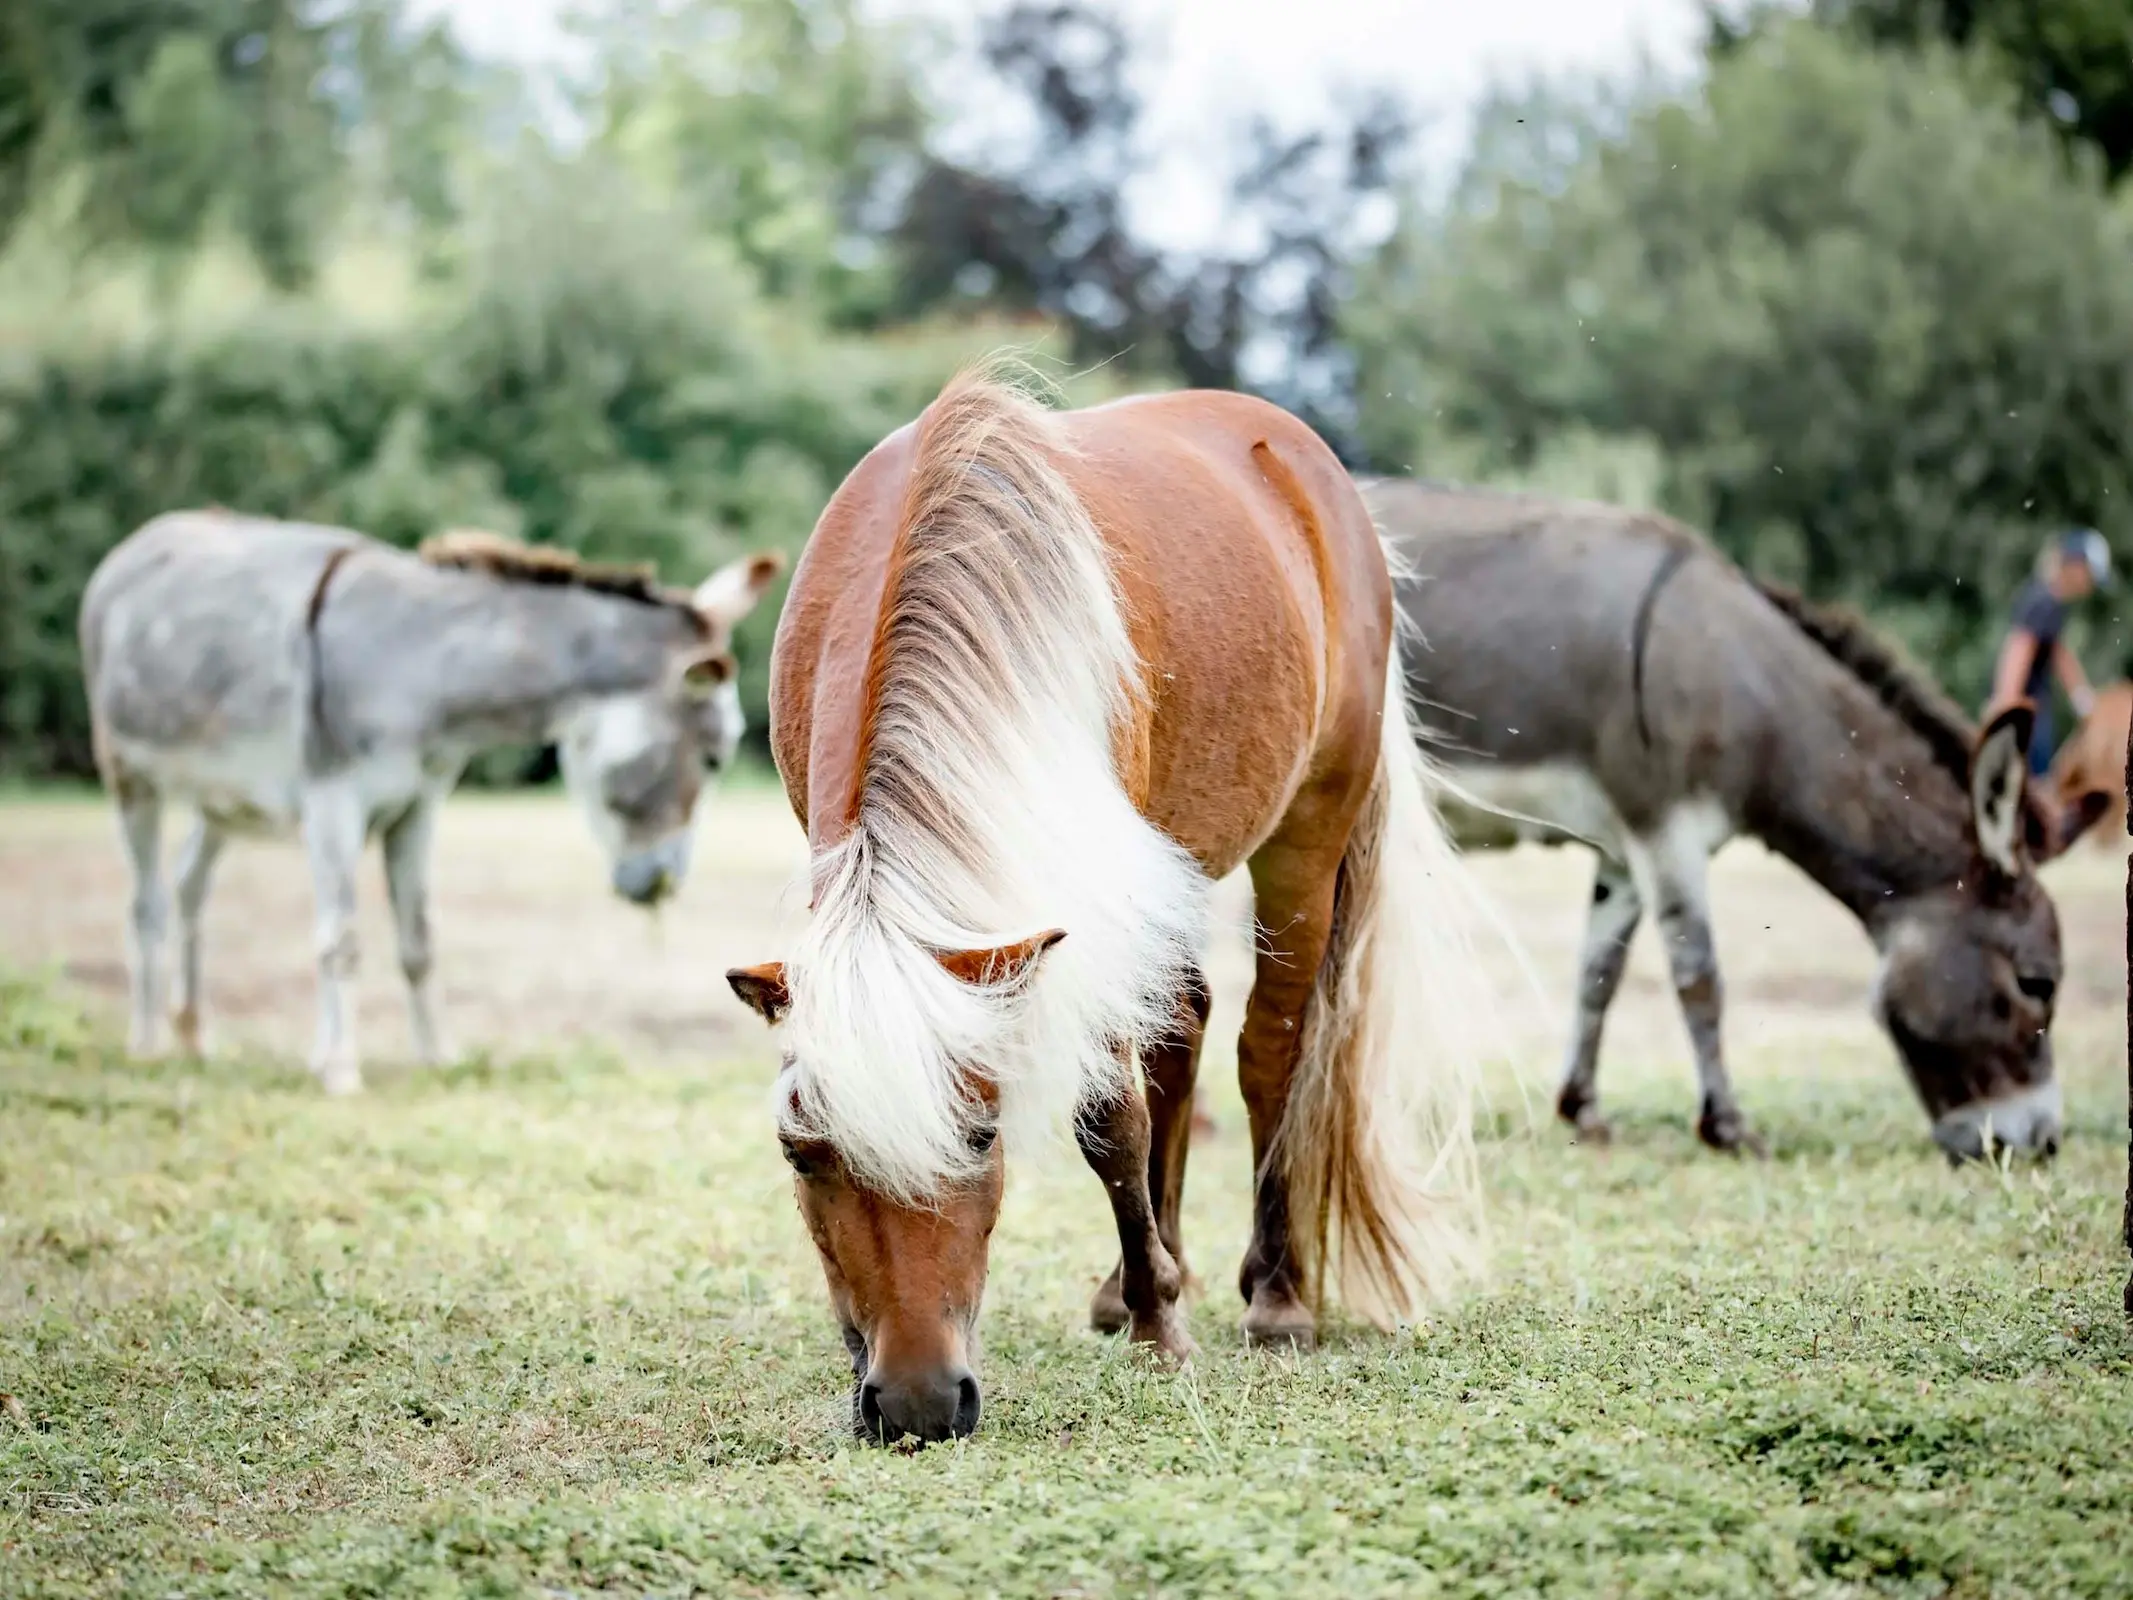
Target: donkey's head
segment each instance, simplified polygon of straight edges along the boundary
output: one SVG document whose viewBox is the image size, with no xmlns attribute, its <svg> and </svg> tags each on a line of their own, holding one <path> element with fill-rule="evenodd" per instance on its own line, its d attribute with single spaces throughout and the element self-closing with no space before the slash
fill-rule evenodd
<svg viewBox="0 0 2133 1600">
<path fill-rule="evenodd" d="M 566 785 L 610 859 L 612 884 L 617 894 L 636 904 L 653 905 L 678 889 L 687 872 L 695 807 L 706 783 L 733 760 L 744 728 L 731 641 L 734 626 L 751 611 L 783 568 L 783 557 L 768 551 L 734 562 L 711 575 L 689 599 L 699 625 L 680 633 L 658 676 L 643 686 L 586 700 L 565 721 L 559 741 L 559 761 Z"/>
<path fill-rule="evenodd" d="M 998 1217 L 1004 1183 L 1004 1155 L 998 1144 L 998 1087 L 974 1071 L 962 1075 L 958 1113 L 964 1148 L 955 1168 L 922 1197 L 893 1195 L 855 1169 L 854 1152 L 807 1104 L 808 1065 L 788 1055 L 779 1088 L 779 1136 L 805 1226 L 817 1250 L 854 1374 L 853 1426 L 860 1438 L 886 1444 L 909 1434 L 924 1442 L 966 1436 L 977 1426 L 982 1402 L 976 1367 L 976 1325 L 987 1275 L 990 1237 Z M 940 953 L 936 959 L 953 978 L 980 994 L 1022 983 L 1063 934 L 1054 930 L 1000 949 Z M 729 971 L 733 991 L 774 1026 L 791 1010 L 794 999 L 783 962 Z"/>
<path fill-rule="evenodd" d="M 2025 791 L 2033 713 L 2025 704 L 2002 711 L 1982 731 L 1974 751 L 1970 776 L 1970 864 L 1955 882 L 1900 901 L 1878 927 L 1883 959 L 1874 1004 L 1934 1125 L 1934 1137 L 1953 1160 L 1985 1156 L 1996 1147 L 2054 1153 L 2063 1125 L 2049 1033 L 2062 967 L 2060 932 L 2052 902 L 2034 873 L 2034 863 L 2061 849 L 2107 797 L 2086 797 L 2069 817 L 2051 816 Z"/>
</svg>

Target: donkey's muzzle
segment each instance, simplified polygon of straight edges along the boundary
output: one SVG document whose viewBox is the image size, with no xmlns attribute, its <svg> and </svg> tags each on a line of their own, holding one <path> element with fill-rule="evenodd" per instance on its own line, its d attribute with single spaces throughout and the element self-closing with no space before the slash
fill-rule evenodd
<svg viewBox="0 0 2133 1600">
<path fill-rule="evenodd" d="M 689 835 L 682 831 L 653 846 L 625 857 L 614 866 L 611 881 L 616 894 L 635 905 L 655 905 L 676 891 L 686 874 L 689 857 Z"/>
<path fill-rule="evenodd" d="M 2004 1150 L 2048 1157 L 2056 1154 L 2063 1131 L 2063 1108 L 2060 1087 L 2053 1079 L 2002 1097 L 1969 1103 L 1945 1114 L 1934 1123 L 1934 1138 L 1952 1161 L 1986 1159 Z"/>
<path fill-rule="evenodd" d="M 982 1396 L 976 1378 L 966 1369 L 952 1368 L 909 1381 L 892 1382 L 869 1378 L 861 1382 L 858 1399 L 859 1432 L 869 1441 L 888 1445 L 907 1435 L 928 1443 L 969 1436 L 979 1423 Z"/>
</svg>

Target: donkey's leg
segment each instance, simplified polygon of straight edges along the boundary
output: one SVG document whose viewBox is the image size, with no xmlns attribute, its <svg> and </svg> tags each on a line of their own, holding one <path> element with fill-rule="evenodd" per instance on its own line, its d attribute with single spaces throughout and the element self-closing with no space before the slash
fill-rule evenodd
<svg viewBox="0 0 2133 1600">
<path fill-rule="evenodd" d="M 319 979 L 317 1027 L 310 1065 L 329 1094 L 348 1094 L 362 1088 L 354 1034 L 352 995 L 347 992 L 357 970 L 356 876 L 364 840 L 364 814 L 360 798 L 348 787 L 328 784 L 308 789 L 303 798 L 302 823 L 315 894 L 315 936 Z"/>
<path fill-rule="evenodd" d="M 1076 1121 L 1077 1138 L 1087 1163 L 1103 1182 L 1114 1213 L 1121 1244 L 1120 1290 L 1132 1339 L 1155 1345 L 1174 1359 L 1188 1359 L 1195 1349 L 1177 1305 L 1183 1288 L 1183 1273 L 1160 1235 L 1149 1188 L 1150 1120 L 1148 1101 L 1131 1085 L 1104 1105 L 1084 1109 Z"/>
<path fill-rule="evenodd" d="M 1697 1133 L 1704 1143 L 1718 1150 L 1764 1152 L 1763 1141 L 1750 1127 L 1735 1098 L 1721 1048 L 1722 984 L 1708 910 L 1707 890 L 1709 838 L 1677 815 L 1652 839 L 1632 847 L 1633 855 L 1642 855 L 1649 896 L 1654 901 L 1676 992 L 1690 1035 L 1702 1095 Z"/>
<path fill-rule="evenodd" d="M 228 836 L 204 815 L 197 820 L 180 853 L 174 880 L 178 933 L 177 992 L 172 1026 L 180 1050 L 197 1057 L 203 1052 L 201 955 L 203 911 L 214 868 Z"/>
<path fill-rule="evenodd" d="M 1196 971 L 1179 999 L 1177 1027 L 1152 1049 L 1144 1064 L 1150 1129 L 1146 1186 L 1155 1206 L 1158 1235 L 1187 1283 L 1192 1279 L 1182 1249 L 1179 1220 L 1186 1165 L 1194 1120 L 1197 1065 L 1211 1002 L 1204 975 Z M 1121 1287 L 1123 1259 L 1096 1293 L 1091 1306 L 1091 1323 L 1099 1332 L 1120 1332 L 1131 1317 Z"/>
<path fill-rule="evenodd" d="M 121 832 L 134 880 L 129 921 L 130 998 L 129 1054 L 140 1059 L 158 1054 L 161 1038 L 162 1006 L 161 956 L 166 917 L 166 898 L 160 870 L 162 799 L 148 786 L 121 779 L 117 795 Z"/>
<path fill-rule="evenodd" d="M 1624 862 L 1602 852 L 1598 862 L 1580 961 L 1575 1020 L 1557 1105 L 1558 1115 L 1575 1126 L 1582 1140 L 1604 1144 L 1610 1136 L 1609 1126 L 1599 1111 L 1596 1082 L 1599 1052 L 1606 1014 L 1618 990 L 1643 907 L 1632 873 Z"/>
<path fill-rule="evenodd" d="M 1256 970 L 1239 1044 L 1239 1082 L 1247 1108 L 1256 1175 L 1253 1234 L 1240 1274 L 1240 1291 L 1247 1302 L 1244 1330 L 1248 1343 L 1310 1345 L 1316 1341 L 1316 1316 L 1303 1297 L 1303 1282 L 1292 1244 L 1287 1176 L 1275 1150 L 1301 1048 L 1303 1031 L 1331 933 L 1337 870 L 1315 853 L 1268 846 L 1254 859 Z"/>
<path fill-rule="evenodd" d="M 430 982 L 434 958 L 427 912 L 427 869 L 441 796 L 424 796 L 382 832 L 382 846 L 388 892 L 394 917 L 399 960 L 407 986 L 411 1030 L 417 1060 L 426 1065 L 439 1065 L 450 1059 L 451 1052 L 438 1025 Z"/>
</svg>

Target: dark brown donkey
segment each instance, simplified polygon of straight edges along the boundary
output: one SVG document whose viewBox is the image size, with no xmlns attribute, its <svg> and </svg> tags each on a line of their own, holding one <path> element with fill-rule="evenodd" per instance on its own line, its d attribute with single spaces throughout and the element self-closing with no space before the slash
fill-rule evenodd
<svg viewBox="0 0 2133 1600">
<path fill-rule="evenodd" d="M 978 1422 L 973 1336 L 1008 1149 L 1071 1123 L 1113 1206 L 1123 1258 L 1092 1314 L 1175 1357 L 1188 1356 L 1178 1215 L 1207 991 L 1198 966 L 1208 883 L 1248 862 L 1255 887 L 1259 962 L 1238 1052 L 1259 1180 L 1254 1230 L 1241 1278 L 1251 1339 L 1308 1342 L 1324 1264 L 1357 1310 L 1398 1316 L 1443 1283 L 1472 1247 L 1471 1079 L 1460 1057 L 1437 1050 L 1433 996 L 1457 1003 L 1474 976 L 1470 956 L 1437 938 L 1456 859 L 1430 811 L 1396 679 L 1391 585 L 1371 518 L 1332 454 L 1306 426 L 1262 401 L 1192 392 L 1049 414 L 996 380 L 962 378 L 857 466 L 822 515 L 797 571 L 772 658 L 771 740 L 790 801 L 811 838 L 813 895 L 808 927 L 790 959 L 728 974 L 785 1044 L 779 1129 L 855 1370 L 855 1427 L 869 1438 L 960 1436 Z"/>
<path fill-rule="evenodd" d="M 1860 919 L 1882 958 L 1872 1000 L 1946 1151 L 1975 1157 L 1991 1143 L 2050 1151 L 2062 1125 L 2048 1032 L 2062 964 L 2057 916 L 2032 867 L 2101 811 L 2109 796 L 2090 793 L 2064 818 L 2025 791 L 2029 709 L 2008 709 L 1980 731 L 1857 621 L 1748 579 L 1701 538 L 1672 521 L 1601 506 L 1384 481 L 1366 495 L 1414 573 L 1399 596 L 1421 639 L 1408 655 L 1416 720 L 1450 765 L 1450 781 L 1486 803 L 1592 845 L 1599 854 L 1559 1113 L 1590 1137 L 1605 1138 L 1595 1082 L 1602 1025 L 1645 906 L 1656 910 L 1701 1080 L 1700 1136 L 1724 1150 L 1759 1144 L 1736 1101 L 1721 1051 L 1721 980 L 1706 907 L 1706 860 L 1729 836 L 1749 832 L 1802 868 Z"/>
</svg>

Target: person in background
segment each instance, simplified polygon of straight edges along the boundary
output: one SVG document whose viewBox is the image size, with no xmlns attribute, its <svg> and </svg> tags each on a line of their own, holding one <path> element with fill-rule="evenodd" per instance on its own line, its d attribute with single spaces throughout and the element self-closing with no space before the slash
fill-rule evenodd
<svg viewBox="0 0 2133 1600">
<path fill-rule="evenodd" d="M 2036 722 L 2029 749 L 2031 771 L 2040 776 L 2048 771 L 2055 746 L 2052 689 L 2054 677 L 2064 687 L 2077 718 L 2088 717 L 2095 695 L 2078 660 L 2060 638 L 2071 607 L 2097 589 L 2109 586 L 2111 571 L 2109 548 L 2097 531 L 2077 528 L 2053 540 L 2040 555 L 2035 576 L 2020 591 L 2013 606 L 2011 624 L 1998 656 L 1990 704 L 1995 708 L 2025 698 L 2035 706 Z"/>
</svg>

